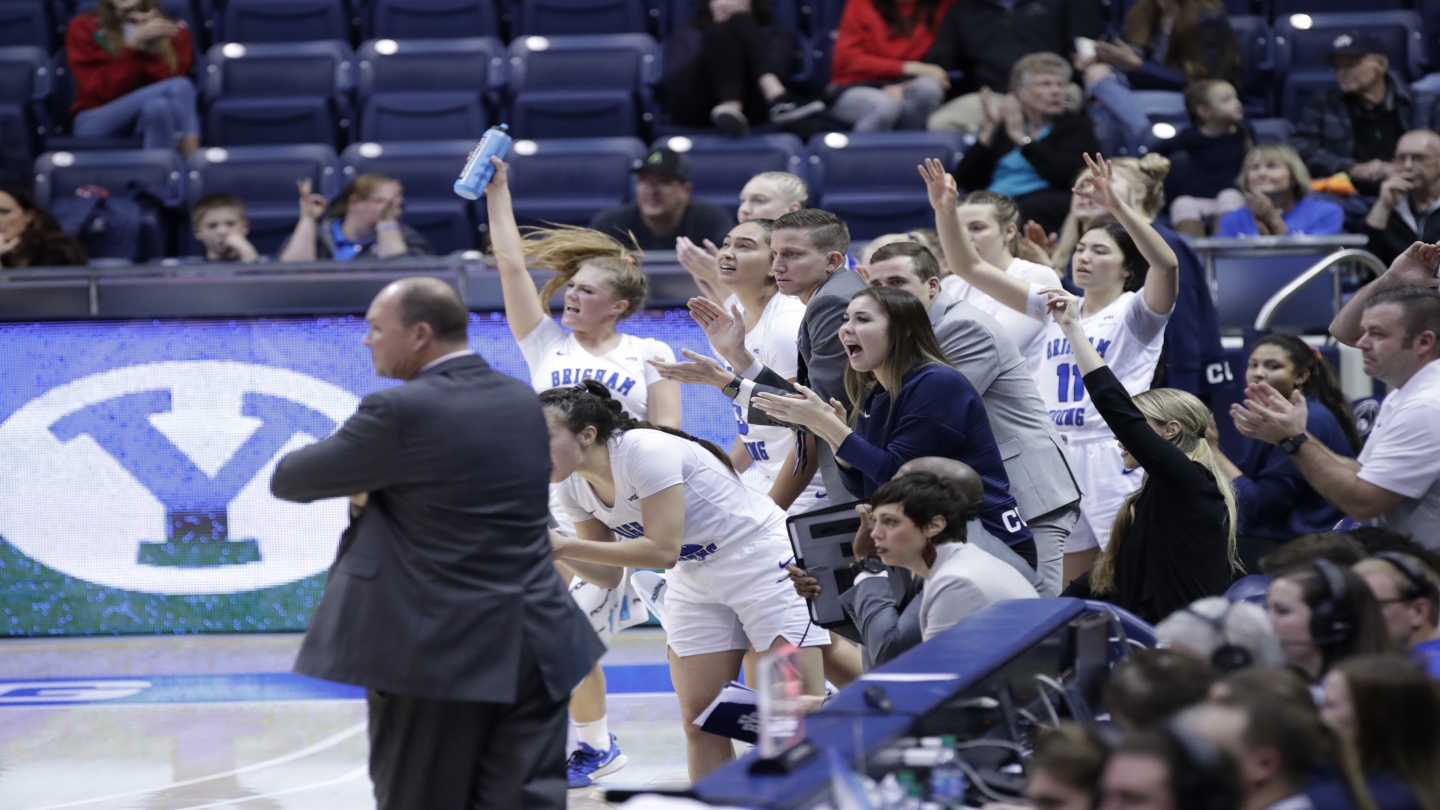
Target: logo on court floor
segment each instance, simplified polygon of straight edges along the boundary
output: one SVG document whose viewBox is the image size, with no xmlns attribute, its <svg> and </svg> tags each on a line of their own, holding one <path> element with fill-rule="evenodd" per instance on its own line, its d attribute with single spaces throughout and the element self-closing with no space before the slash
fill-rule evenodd
<svg viewBox="0 0 1440 810">
<path fill-rule="evenodd" d="M 99 373 L 55 387 L 16 410 L 0 427 L 0 506 L 0 535 L 34 560 L 78 579 L 127 590 L 178 595 L 236 593 L 279 585 L 319 573 L 328 566 L 347 517 L 344 501 L 337 499 L 306 505 L 283 503 L 269 494 L 268 482 L 276 461 L 289 451 L 329 435 L 356 409 L 358 397 L 342 388 L 288 369 L 229 361 L 146 363 Z"/>
</svg>

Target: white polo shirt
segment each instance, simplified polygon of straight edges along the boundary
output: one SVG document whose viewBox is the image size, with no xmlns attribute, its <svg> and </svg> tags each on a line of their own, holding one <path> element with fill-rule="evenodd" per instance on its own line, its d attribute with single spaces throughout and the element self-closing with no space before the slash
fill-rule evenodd
<svg viewBox="0 0 1440 810">
<path fill-rule="evenodd" d="M 1382 517 L 1387 528 L 1412 535 L 1415 541 L 1431 549 L 1440 550 L 1440 361 L 1432 361 L 1420 369 L 1403 387 L 1392 392 L 1384 399 L 1374 426 L 1358 458 L 1362 468 L 1358 474 L 1359 479 L 1403 496 L 1403 500 Z"/>
</svg>

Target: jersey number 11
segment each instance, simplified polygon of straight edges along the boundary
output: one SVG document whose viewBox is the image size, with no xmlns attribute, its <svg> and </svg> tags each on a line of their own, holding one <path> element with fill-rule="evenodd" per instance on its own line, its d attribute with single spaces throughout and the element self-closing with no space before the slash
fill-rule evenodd
<svg viewBox="0 0 1440 810">
<path fill-rule="evenodd" d="M 1061 364 L 1057 367 L 1058 383 L 1057 401 L 1062 403 L 1067 401 L 1080 402 L 1085 398 L 1085 391 L 1083 379 L 1078 365 Z M 1073 378 L 1073 392 L 1072 389 L 1072 376 Z"/>
</svg>

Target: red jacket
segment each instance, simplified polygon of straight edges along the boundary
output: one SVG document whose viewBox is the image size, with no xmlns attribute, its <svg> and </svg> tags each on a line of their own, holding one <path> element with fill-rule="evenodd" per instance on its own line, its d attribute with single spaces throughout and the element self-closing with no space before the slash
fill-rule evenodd
<svg viewBox="0 0 1440 810">
<path fill-rule="evenodd" d="M 832 62 L 831 83 L 839 86 L 902 78 L 902 64 L 907 61 L 921 61 L 931 48 L 946 12 L 956 0 L 942 0 L 934 18 L 934 28 L 928 28 L 917 22 L 909 37 L 895 37 L 876 9 L 872 0 L 849 0 L 842 16 Z M 897 0 L 902 17 L 914 12 L 915 0 Z"/>
<path fill-rule="evenodd" d="M 170 41 L 176 57 L 176 68 L 172 71 L 160 55 L 125 47 L 113 57 L 101 43 L 105 35 L 94 12 L 76 15 L 68 26 L 66 37 L 67 62 L 76 85 L 75 99 L 70 114 L 101 106 L 143 86 L 188 73 L 193 61 L 193 51 L 190 33 L 183 21 Z"/>
</svg>

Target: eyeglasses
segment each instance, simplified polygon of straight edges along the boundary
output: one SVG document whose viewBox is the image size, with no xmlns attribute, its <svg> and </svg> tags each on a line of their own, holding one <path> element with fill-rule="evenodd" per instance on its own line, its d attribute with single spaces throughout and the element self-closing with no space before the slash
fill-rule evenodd
<svg viewBox="0 0 1440 810">
<path fill-rule="evenodd" d="M 1412 154 L 1403 154 L 1397 153 L 1393 159 L 1393 163 L 1397 165 L 1418 164 L 1426 163 L 1440 156 L 1440 155 Z"/>
</svg>

